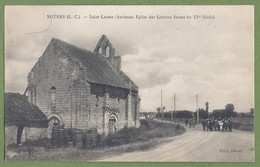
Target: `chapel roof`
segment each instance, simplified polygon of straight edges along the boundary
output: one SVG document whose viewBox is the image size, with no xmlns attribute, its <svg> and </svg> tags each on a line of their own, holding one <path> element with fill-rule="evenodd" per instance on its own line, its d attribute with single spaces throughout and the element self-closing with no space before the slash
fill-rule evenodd
<svg viewBox="0 0 260 167">
<path fill-rule="evenodd" d="M 86 74 L 88 82 L 112 86 L 115 87 L 127 89 L 131 89 L 131 86 L 127 83 L 124 80 L 120 74 L 120 72 L 117 72 L 115 68 L 109 62 L 105 56 L 99 53 L 80 48 L 71 44 L 66 42 L 59 39 L 53 38 L 50 43 L 50 45 L 56 46 L 55 48 L 59 50 L 64 52 L 64 51 L 78 62 L 84 66 L 87 70 L 87 74 Z"/>
</svg>

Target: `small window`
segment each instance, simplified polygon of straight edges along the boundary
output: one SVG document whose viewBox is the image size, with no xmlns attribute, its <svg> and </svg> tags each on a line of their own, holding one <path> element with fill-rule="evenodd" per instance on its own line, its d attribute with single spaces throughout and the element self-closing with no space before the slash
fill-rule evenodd
<svg viewBox="0 0 260 167">
<path fill-rule="evenodd" d="M 30 72 L 29 74 L 31 78 L 34 78 L 34 72 Z"/>
<path fill-rule="evenodd" d="M 51 88 L 51 103 L 54 104 L 55 104 L 56 100 L 56 87 L 54 86 L 52 87 Z"/>
</svg>

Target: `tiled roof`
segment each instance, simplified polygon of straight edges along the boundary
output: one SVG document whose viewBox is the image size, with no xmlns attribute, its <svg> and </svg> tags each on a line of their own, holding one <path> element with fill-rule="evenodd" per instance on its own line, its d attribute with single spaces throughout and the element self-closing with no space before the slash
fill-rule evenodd
<svg viewBox="0 0 260 167">
<path fill-rule="evenodd" d="M 119 71 L 121 72 L 119 73 L 126 83 L 130 86 L 131 90 L 139 91 L 138 90 L 138 86 L 126 75 L 123 71 Z"/>
<path fill-rule="evenodd" d="M 27 97 L 28 96 L 23 95 L 18 94 L 20 93 L 5 93 L 5 99 L 4 97 L 5 103 L 5 126 L 12 126 L 20 124 L 24 124 L 25 126 L 36 127 L 48 127 L 48 121 L 46 115 L 36 106 L 28 102 Z"/>
<path fill-rule="evenodd" d="M 117 87 L 121 88 L 130 89 L 130 86 L 124 81 L 122 77 L 109 62 L 105 56 L 99 53 L 94 52 L 83 49 L 58 39 L 53 38 L 50 43 L 50 45 L 58 46 L 57 49 L 65 49 L 60 52 L 64 51 L 81 64 L 87 69 L 87 78 L 88 82 L 95 83 Z"/>
</svg>

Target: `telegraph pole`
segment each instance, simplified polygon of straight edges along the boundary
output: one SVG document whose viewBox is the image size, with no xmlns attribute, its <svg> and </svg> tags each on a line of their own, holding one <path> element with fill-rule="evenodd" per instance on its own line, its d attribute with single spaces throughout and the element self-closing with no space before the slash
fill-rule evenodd
<svg viewBox="0 0 260 167">
<path fill-rule="evenodd" d="M 161 92 L 161 115 L 162 113 L 161 118 L 161 120 L 162 122 L 163 114 L 162 101 L 162 89 Z"/>
<path fill-rule="evenodd" d="M 175 112 L 176 108 L 176 97 L 174 93 L 174 119 L 175 121 L 174 122 L 176 123 L 176 116 Z"/>
<path fill-rule="evenodd" d="M 174 112 L 176 109 L 176 97 L 174 93 Z"/>
<path fill-rule="evenodd" d="M 172 107 L 171 117 L 171 121 L 173 121 L 173 113 L 176 114 L 174 113 L 175 109 L 175 93 L 173 99 L 173 104 L 174 110 Z M 174 116 L 174 118 L 175 118 L 175 117 Z"/>
<path fill-rule="evenodd" d="M 172 104 L 171 109 L 171 121 L 173 121 L 173 105 L 175 104 Z"/>
<path fill-rule="evenodd" d="M 198 103 L 198 94 L 196 94 L 196 99 L 197 111 L 197 122 L 199 122 L 199 116 Z"/>
</svg>

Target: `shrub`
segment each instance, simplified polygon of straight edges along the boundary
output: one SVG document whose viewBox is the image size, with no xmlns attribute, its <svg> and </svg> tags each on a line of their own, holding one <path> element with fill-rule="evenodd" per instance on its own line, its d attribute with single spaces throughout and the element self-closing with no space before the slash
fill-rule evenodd
<svg viewBox="0 0 260 167">
<path fill-rule="evenodd" d="M 159 122 L 151 120 L 141 120 L 141 126 L 138 128 L 132 127 L 130 128 L 126 128 L 126 127 L 119 131 L 113 134 L 110 134 L 101 141 L 100 141 L 99 145 L 106 146 L 113 146 L 130 143 L 142 140 L 147 140 L 155 138 L 164 137 L 168 137 L 177 135 L 182 134 L 185 130 L 183 127 L 178 124 L 164 123 Z"/>
</svg>

